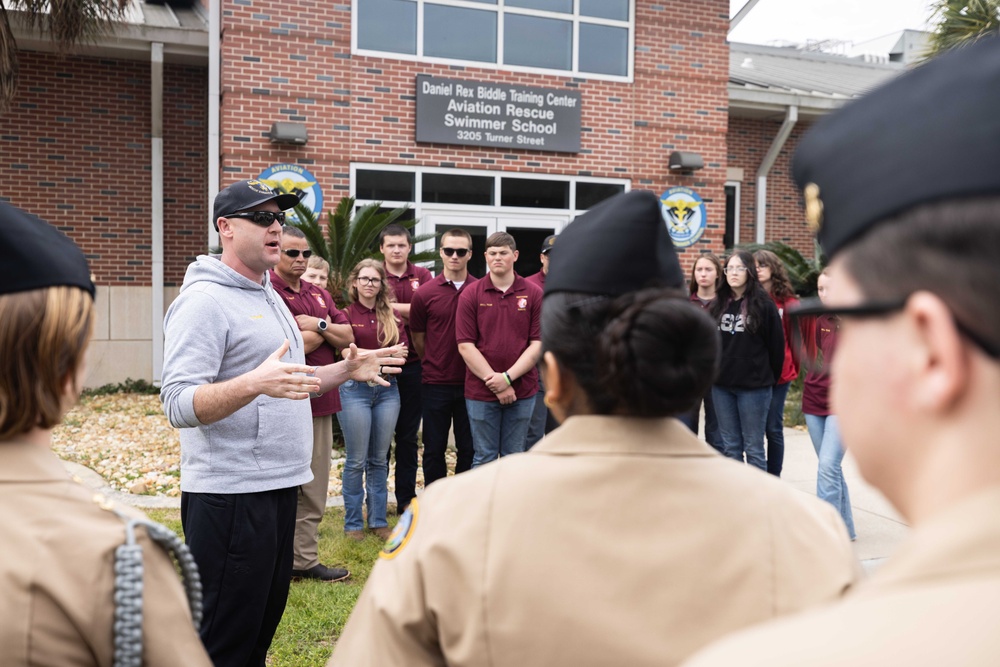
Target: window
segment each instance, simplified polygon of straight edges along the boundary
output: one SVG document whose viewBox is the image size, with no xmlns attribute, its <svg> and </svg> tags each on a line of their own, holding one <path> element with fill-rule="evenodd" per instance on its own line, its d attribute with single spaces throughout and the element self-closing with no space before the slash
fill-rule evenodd
<svg viewBox="0 0 1000 667">
<path fill-rule="evenodd" d="M 502 3 L 492 0 L 353 0 L 354 50 L 382 54 L 390 53 L 402 58 L 466 62 L 508 69 L 543 70 L 605 78 L 626 79 L 631 76 L 634 29 L 634 6 L 630 0 L 506 0 Z"/>
<path fill-rule="evenodd" d="M 422 181 L 422 202 L 474 205 L 493 205 L 494 179 L 490 177 L 429 173 L 424 173 Z"/>
<path fill-rule="evenodd" d="M 591 208 L 602 201 L 620 193 L 624 192 L 624 185 L 613 183 L 594 183 L 581 181 L 577 183 L 576 192 L 576 208 L 583 210 Z"/>
<path fill-rule="evenodd" d="M 408 202 L 414 201 L 414 174 L 410 172 L 392 171 L 359 170 L 357 174 L 356 199 Z"/>
<path fill-rule="evenodd" d="M 569 209 L 569 182 L 563 181 L 516 178 L 501 178 L 501 205 L 511 207 Z"/>
</svg>

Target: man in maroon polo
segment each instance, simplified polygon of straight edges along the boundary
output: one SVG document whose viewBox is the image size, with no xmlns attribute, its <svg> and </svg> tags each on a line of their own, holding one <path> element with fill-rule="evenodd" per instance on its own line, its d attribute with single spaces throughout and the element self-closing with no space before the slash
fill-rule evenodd
<svg viewBox="0 0 1000 667">
<path fill-rule="evenodd" d="M 455 334 L 455 314 L 460 294 L 477 280 L 467 272 L 467 265 L 471 258 L 472 238 L 466 230 L 452 229 L 442 234 L 439 251 L 443 265 L 443 272 L 415 293 L 410 305 L 411 342 L 422 360 L 422 386 L 421 393 L 423 428 L 423 466 L 425 486 L 447 475 L 445 455 L 449 431 L 453 424 L 457 453 L 456 474 L 471 469 L 473 455 L 473 444 L 464 395 L 466 366 L 458 350 Z"/>
<path fill-rule="evenodd" d="M 418 448 L 417 435 L 421 418 L 421 361 L 415 350 L 411 347 L 407 361 L 401 374 L 396 377 L 400 398 L 400 411 L 395 430 L 396 467 L 395 472 L 395 494 L 397 502 L 397 513 L 401 515 L 416 493 L 416 477 L 418 461 Z M 427 269 L 414 265 L 409 259 L 412 244 L 409 230 L 399 224 L 392 224 L 383 229 L 380 235 L 380 250 L 384 257 L 384 266 L 390 286 L 394 292 L 396 302 L 392 307 L 404 323 L 406 336 L 410 340 L 409 316 L 412 297 L 417 288 L 433 279 L 432 275 Z"/>
<path fill-rule="evenodd" d="M 524 451 L 527 431 L 538 387 L 536 364 L 541 352 L 540 321 L 542 290 L 515 273 L 513 266 L 518 255 L 514 238 L 505 232 L 496 232 L 487 239 L 485 252 L 488 274 L 460 295 L 456 316 L 456 339 L 459 351 L 466 364 L 465 395 L 474 447 L 473 468 L 502 456 Z"/>
<path fill-rule="evenodd" d="M 546 434 L 553 430 L 557 425 L 544 403 L 544 388 L 541 377 L 539 374 L 538 391 L 535 400 L 535 405 L 530 420 L 526 440 L 526 450 L 531 448 Z M 544 292 L 545 280 L 548 272 L 549 258 L 549 253 L 554 246 L 556 235 L 549 235 L 543 241 L 540 252 L 541 270 L 529 276 L 525 280 L 536 285 Z"/>
<path fill-rule="evenodd" d="M 307 240 L 298 228 L 286 225 L 282 227 L 281 254 L 277 265 L 270 273 L 271 285 L 285 302 L 298 325 L 303 339 L 307 364 L 319 366 L 335 362 L 335 351 L 353 343 L 352 329 L 346 318 L 335 306 L 328 291 L 301 280 L 311 253 Z M 293 547 L 293 577 L 330 581 L 340 581 L 348 576 L 347 570 L 327 567 L 320 562 L 318 556 L 319 525 L 326 507 L 331 460 L 333 415 L 341 410 L 339 392 L 335 389 L 310 399 L 313 425 L 312 481 L 302 486 L 298 499 Z"/>
</svg>

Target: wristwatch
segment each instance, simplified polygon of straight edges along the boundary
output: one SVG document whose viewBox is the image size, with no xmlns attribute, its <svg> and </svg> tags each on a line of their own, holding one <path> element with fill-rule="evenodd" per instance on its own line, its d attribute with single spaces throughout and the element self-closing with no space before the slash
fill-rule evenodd
<svg viewBox="0 0 1000 667">
<path fill-rule="evenodd" d="M 319 331 L 322 332 L 326 331 L 328 327 L 328 324 L 325 319 L 319 319 L 317 324 L 318 328 Z"/>
</svg>

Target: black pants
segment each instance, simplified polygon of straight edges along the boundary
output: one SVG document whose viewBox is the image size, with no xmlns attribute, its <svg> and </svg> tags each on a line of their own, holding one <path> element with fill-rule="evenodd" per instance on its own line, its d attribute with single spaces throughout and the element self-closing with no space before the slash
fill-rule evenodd
<svg viewBox="0 0 1000 667">
<path fill-rule="evenodd" d="M 416 494 L 416 476 L 418 465 L 418 440 L 417 435 L 421 419 L 421 365 L 419 361 L 404 365 L 402 372 L 396 376 L 400 399 L 400 410 L 395 431 L 395 493 L 398 509 L 405 508 Z"/>
<path fill-rule="evenodd" d="M 298 488 L 293 487 L 272 491 L 242 494 L 218 494 L 182 493 L 181 515 L 185 538 L 200 571 L 204 597 L 204 615 L 200 637 L 215 667 L 264 667 L 266 654 L 285 607 L 291 579 L 293 541 Z"/>
<path fill-rule="evenodd" d="M 438 385 L 424 384 L 422 388 L 423 416 L 423 439 L 424 445 L 423 466 L 425 487 L 433 482 L 446 476 L 447 470 L 445 455 L 450 428 L 454 425 L 456 448 L 458 453 L 455 474 L 471 469 L 473 454 L 472 436 L 464 396 L 464 385 Z"/>
</svg>

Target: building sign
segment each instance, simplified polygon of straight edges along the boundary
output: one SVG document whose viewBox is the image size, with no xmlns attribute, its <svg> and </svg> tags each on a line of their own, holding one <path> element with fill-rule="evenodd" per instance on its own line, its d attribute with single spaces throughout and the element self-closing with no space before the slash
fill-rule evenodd
<svg viewBox="0 0 1000 667">
<path fill-rule="evenodd" d="M 684 187 L 676 187 L 666 190 L 660 198 L 661 212 L 675 247 L 686 248 L 696 243 L 703 235 L 707 225 L 706 214 L 706 208 L 702 199 L 695 191 Z"/>
<path fill-rule="evenodd" d="M 576 91 L 519 86 L 503 83 L 449 79 L 418 75 L 416 79 L 416 142 L 423 142 L 537 150 L 576 153 L 580 151 L 581 135 L 581 93 Z"/>
<path fill-rule="evenodd" d="M 257 178 L 273 189 L 287 193 L 298 194 L 301 199 L 300 203 L 317 215 L 321 213 L 323 205 L 323 195 L 316 178 L 306 168 L 293 164 L 277 164 L 265 169 Z M 291 219 L 296 222 L 301 222 L 293 209 L 287 212 Z"/>
</svg>

